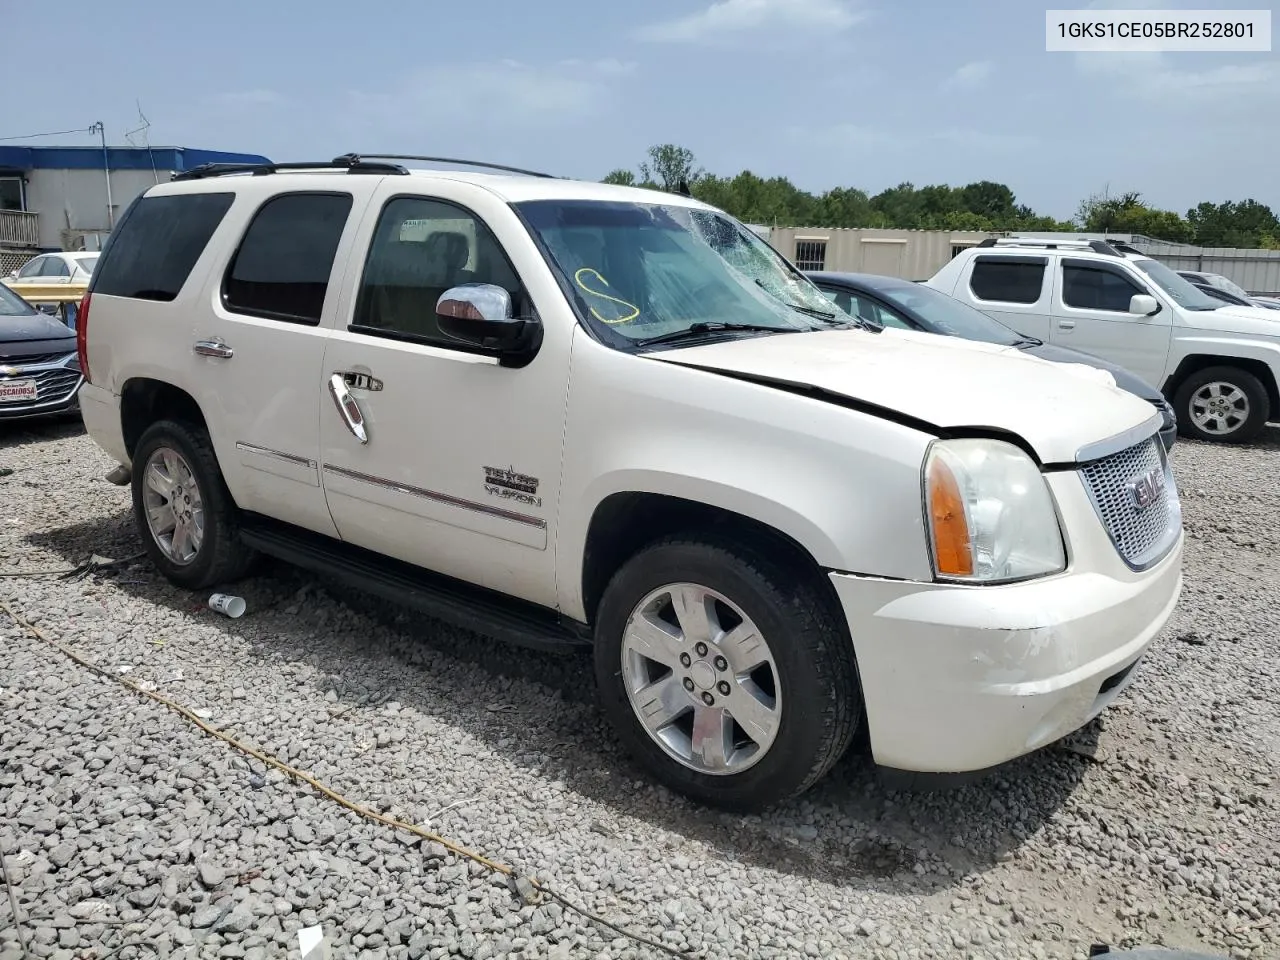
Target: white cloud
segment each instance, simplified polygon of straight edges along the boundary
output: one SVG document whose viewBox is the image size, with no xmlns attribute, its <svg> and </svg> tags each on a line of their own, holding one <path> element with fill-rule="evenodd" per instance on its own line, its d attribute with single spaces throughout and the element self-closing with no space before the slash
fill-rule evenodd
<svg viewBox="0 0 1280 960">
<path fill-rule="evenodd" d="M 1034 146 L 1037 142 L 1036 138 L 1027 135 L 1002 133 L 962 128 L 947 128 L 906 133 L 874 129 L 853 124 L 838 124 L 820 128 L 791 127 L 788 132 L 792 139 L 839 152 L 914 152 L 951 148 L 986 154 L 1018 151 Z"/>
<path fill-rule="evenodd" d="M 946 79 L 942 85 L 944 89 L 971 89 L 982 85 L 994 73 L 995 65 L 990 61 L 971 61 L 960 66 Z"/>
<path fill-rule="evenodd" d="M 1244 63 L 1231 63 L 1200 70 L 1187 69 L 1184 60 L 1175 61 L 1160 53 L 1099 53 L 1076 53 L 1076 66 L 1081 74 L 1107 80 L 1111 94 L 1160 102 L 1176 109 L 1190 101 L 1202 104 L 1218 100 L 1255 96 L 1275 97 L 1280 91 L 1280 64 L 1273 60 L 1260 60 Z"/>
<path fill-rule="evenodd" d="M 858 9 L 855 0 L 718 0 L 702 11 L 685 17 L 651 24 L 640 29 L 637 35 L 642 40 L 675 43 L 702 43 L 728 39 L 735 35 L 768 31 L 799 31 L 815 33 L 827 33 L 846 30 L 864 18 L 865 14 Z"/>
<path fill-rule="evenodd" d="M 373 126 L 394 122 L 402 125 L 429 122 L 451 124 L 454 130 L 547 126 L 575 122 L 600 111 L 609 100 L 609 80 L 630 72 L 631 67 L 616 60 L 566 61 L 556 65 L 529 65 L 512 59 L 485 64 L 438 65 L 413 72 L 397 81 L 393 88 L 376 92 L 354 91 L 348 95 L 350 107 Z"/>
<path fill-rule="evenodd" d="M 570 70 L 589 73 L 595 73 L 607 76 L 624 76 L 634 73 L 637 65 L 632 61 L 621 61 L 615 58 L 605 58 L 594 60 L 583 60 L 575 58 L 561 61 L 560 66 Z"/>
<path fill-rule="evenodd" d="M 281 106 L 286 103 L 287 99 L 283 94 L 269 89 L 260 88 L 241 91 L 231 91 L 212 95 L 206 99 L 212 106 L 219 107 L 240 109 Z"/>
</svg>

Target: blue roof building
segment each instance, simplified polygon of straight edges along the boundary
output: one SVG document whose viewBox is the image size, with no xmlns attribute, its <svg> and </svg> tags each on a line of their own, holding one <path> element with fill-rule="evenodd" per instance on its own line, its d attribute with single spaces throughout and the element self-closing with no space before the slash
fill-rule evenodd
<svg viewBox="0 0 1280 960">
<path fill-rule="evenodd" d="M 258 163 L 270 162 L 260 155 L 175 147 L 112 147 L 0 146 L 0 248 L 33 252 L 64 249 L 99 249 L 120 214 L 135 197 L 154 184 L 167 181 L 172 174 L 209 162 Z"/>
</svg>

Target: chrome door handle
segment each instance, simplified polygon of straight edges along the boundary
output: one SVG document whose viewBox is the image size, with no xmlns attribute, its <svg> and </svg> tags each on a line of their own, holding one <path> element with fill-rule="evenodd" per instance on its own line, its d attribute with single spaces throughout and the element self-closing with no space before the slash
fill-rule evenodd
<svg viewBox="0 0 1280 960">
<path fill-rule="evenodd" d="M 341 377 L 343 381 L 349 388 L 377 392 L 383 389 L 383 382 L 369 374 L 355 371 L 338 371 L 333 375 Z"/>
<path fill-rule="evenodd" d="M 224 359 L 228 359 L 232 357 L 235 351 L 219 338 L 197 340 L 193 346 L 193 351 L 197 354 L 203 356 Z"/>
<path fill-rule="evenodd" d="M 329 390 L 339 414 L 348 430 L 363 445 L 368 443 L 368 435 L 365 427 L 363 414 L 356 400 L 351 394 L 341 373 L 334 373 L 328 381 Z"/>
<path fill-rule="evenodd" d="M 1075 328 L 1075 321 L 1068 319 L 1060 319 L 1058 322 L 1059 329 L 1066 330 L 1071 330 Z"/>
</svg>

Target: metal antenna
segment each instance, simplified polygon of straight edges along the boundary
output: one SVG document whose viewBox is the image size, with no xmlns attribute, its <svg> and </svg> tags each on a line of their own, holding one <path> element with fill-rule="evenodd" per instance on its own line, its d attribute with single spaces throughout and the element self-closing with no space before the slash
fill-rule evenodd
<svg viewBox="0 0 1280 960">
<path fill-rule="evenodd" d="M 142 134 L 142 146 L 146 147 L 149 146 L 149 129 L 150 125 L 149 121 L 145 116 L 140 105 L 140 101 L 135 101 L 139 117 L 140 125 L 132 130 L 126 132 L 125 137 L 131 146 L 138 147 L 139 145 L 134 139 L 136 135 Z"/>
</svg>

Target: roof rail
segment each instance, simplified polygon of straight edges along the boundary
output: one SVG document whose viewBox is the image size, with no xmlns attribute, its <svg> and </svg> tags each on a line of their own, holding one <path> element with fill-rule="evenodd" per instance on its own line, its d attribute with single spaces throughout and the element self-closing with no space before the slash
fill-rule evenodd
<svg viewBox="0 0 1280 960">
<path fill-rule="evenodd" d="M 560 179 L 555 175 L 512 166 L 481 161 L 416 155 L 409 155 L 374 153 L 353 154 L 338 159 L 351 159 L 358 162 L 371 158 L 378 160 L 411 160 L 416 161 L 452 164 L 496 170 L 541 178 Z"/>
<path fill-rule="evenodd" d="M 1078 240 L 1074 239 L 1056 240 L 1049 240 L 1026 238 L 1006 237 L 1008 238 L 987 238 L 979 243 L 978 247 L 989 248 L 1000 246 L 1021 247 L 1043 249 L 1089 249 L 1097 253 L 1109 256 L 1122 257 L 1122 253 L 1112 244 L 1099 240 Z"/>
<path fill-rule="evenodd" d="M 1146 256 L 1143 251 L 1126 242 L 1108 239 L 1106 242 L 1116 250 L 1122 253 L 1132 253 Z"/>
<path fill-rule="evenodd" d="M 171 175 L 171 181 L 184 181 L 239 174 L 265 175 L 283 171 L 338 169 L 346 170 L 347 174 L 374 174 L 407 175 L 409 171 L 401 165 L 389 163 L 369 162 L 354 154 L 346 154 L 330 161 L 271 163 L 207 163 Z"/>
<path fill-rule="evenodd" d="M 173 181 L 194 180 L 238 174 L 265 175 L 285 171 L 340 169 L 352 174 L 408 175 L 408 169 L 399 164 L 380 161 L 407 160 L 452 164 L 490 169 L 542 178 L 557 178 L 553 175 L 500 164 L 459 159 L 413 155 L 348 153 L 329 161 L 273 163 L 207 163 L 170 175 Z"/>
</svg>

